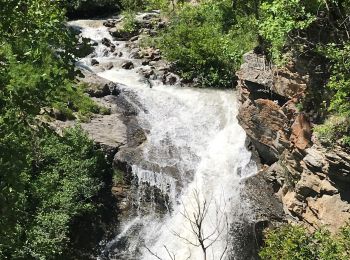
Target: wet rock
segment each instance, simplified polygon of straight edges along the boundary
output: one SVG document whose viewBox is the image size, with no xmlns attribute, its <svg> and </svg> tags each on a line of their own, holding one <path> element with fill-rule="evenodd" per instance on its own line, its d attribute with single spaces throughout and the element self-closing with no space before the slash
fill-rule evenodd
<svg viewBox="0 0 350 260">
<path fill-rule="evenodd" d="M 116 23 L 116 21 L 112 20 L 108 20 L 104 22 L 103 21 L 103 25 L 106 27 L 114 27 Z"/>
<path fill-rule="evenodd" d="M 138 29 L 136 28 L 132 31 L 128 31 L 122 30 L 124 29 L 119 26 L 117 26 L 109 29 L 109 33 L 116 39 L 114 40 L 121 41 L 127 41 L 131 38 L 137 35 L 138 33 Z"/>
<path fill-rule="evenodd" d="M 108 63 L 104 65 L 104 68 L 107 70 L 109 70 L 113 68 L 114 66 L 112 62 L 108 62 Z"/>
<path fill-rule="evenodd" d="M 102 44 L 108 47 L 109 47 L 113 44 L 112 43 L 109 39 L 105 38 L 102 39 Z"/>
<path fill-rule="evenodd" d="M 144 77 L 148 79 L 153 75 L 154 75 L 154 70 L 150 68 L 141 68 L 138 70 L 138 74 L 139 73 L 144 76 Z"/>
<path fill-rule="evenodd" d="M 143 57 L 142 53 L 141 53 L 139 48 L 136 48 L 132 50 L 131 49 L 129 57 L 135 59 L 141 59 Z"/>
<path fill-rule="evenodd" d="M 123 63 L 121 67 L 124 69 L 125 69 L 129 70 L 134 68 L 134 66 L 133 62 L 129 61 L 127 61 Z"/>
<path fill-rule="evenodd" d="M 137 41 L 139 38 L 139 36 L 137 35 L 132 37 L 131 36 L 130 41 Z"/>
<path fill-rule="evenodd" d="M 94 47 L 97 43 L 88 38 L 83 37 L 81 38 L 80 38 L 78 43 L 76 47 L 76 55 L 81 58 L 84 57 L 88 56 L 89 54 L 93 53 L 94 49 Z"/>
<path fill-rule="evenodd" d="M 158 29 L 164 29 L 166 26 L 166 22 L 164 21 L 162 21 L 158 23 L 157 26 Z"/>
<path fill-rule="evenodd" d="M 88 73 L 85 72 L 84 78 L 79 79 L 85 84 L 85 92 L 89 94 L 92 97 L 102 98 L 108 95 L 117 95 L 121 92 L 120 91 L 118 84 L 107 80 L 98 76 L 94 74 Z"/>
<path fill-rule="evenodd" d="M 163 84 L 172 85 L 176 84 L 176 83 L 179 79 L 180 78 L 176 75 L 172 73 L 167 73 L 169 74 L 164 74 L 162 80 Z"/>
<path fill-rule="evenodd" d="M 240 211 L 246 214 L 235 216 L 236 221 L 231 226 L 230 230 L 234 239 L 236 237 L 240 239 L 235 239 L 230 243 L 233 247 L 234 255 L 234 259 L 240 260 L 251 259 L 258 259 L 258 252 L 263 243 L 264 232 L 264 228 L 278 226 L 285 221 L 285 217 L 282 204 L 274 193 L 271 183 L 266 178 L 264 172 L 260 172 L 260 173 L 244 180 L 244 187 L 241 191 Z"/>
<path fill-rule="evenodd" d="M 99 65 L 99 62 L 95 59 L 91 59 L 91 65 L 94 66 Z"/>
<path fill-rule="evenodd" d="M 119 51 L 118 51 L 114 53 L 115 56 L 122 57 L 123 56 L 123 52 Z"/>
</svg>

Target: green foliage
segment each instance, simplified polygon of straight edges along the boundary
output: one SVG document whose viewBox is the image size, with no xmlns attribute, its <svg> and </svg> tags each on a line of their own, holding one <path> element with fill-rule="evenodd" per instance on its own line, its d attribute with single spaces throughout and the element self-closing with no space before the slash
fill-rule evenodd
<svg viewBox="0 0 350 260">
<path fill-rule="evenodd" d="M 0 183 L 0 259 L 54 259 L 70 253 L 72 223 L 77 217 L 92 213 L 96 208 L 95 197 L 100 190 L 107 166 L 101 153 L 95 150 L 92 143 L 80 129 L 69 130 L 64 137 L 57 136 L 52 130 L 43 127 L 37 116 L 42 108 L 66 103 L 70 100 L 82 114 L 97 107 L 83 95 L 82 90 L 73 87 L 73 80 L 75 76 L 74 65 L 75 60 L 72 52 L 75 41 L 65 24 L 65 14 L 60 1 L 40 0 L 3 0 L 0 6 Z"/>
<path fill-rule="evenodd" d="M 114 170 L 112 177 L 113 184 L 116 185 L 124 184 L 124 173 L 122 171 L 118 170 Z"/>
<path fill-rule="evenodd" d="M 93 114 L 109 114 L 109 109 L 106 108 L 99 105 L 94 101 L 84 92 L 85 88 L 84 84 L 79 84 L 74 86 L 68 86 L 64 92 L 59 93 L 59 97 L 58 101 L 54 102 L 52 106 L 57 109 L 68 119 L 77 119 L 81 121 L 85 122 L 90 120 Z"/>
<path fill-rule="evenodd" d="M 132 33 L 137 29 L 138 25 L 136 19 L 136 13 L 130 10 L 126 11 L 124 11 L 122 12 L 123 18 L 122 25 L 122 30 L 123 32 Z"/>
<path fill-rule="evenodd" d="M 349 245 L 350 233 L 350 226 L 348 225 L 341 229 L 339 233 L 333 236 L 330 232 L 323 228 L 318 230 L 313 233 L 309 233 L 304 227 L 298 226 L 286 225 L 279 228 L 267 231 L 265 244 L 259 255 L 262 259 L 275 260 L 283 259 L 284 260 L 306 260 L 304 259 L 313 260 L 328 260 L 337 259 L 342 260 L 349 259 L 350 255 Z"/>
<path fill-rule="evenodd" d="M 315 127 L 316 132 L 321 141 L 330 145 L 335 144 L 350 146 L 350 57 L 350 42 L 346 42 L 342 45 L 332 43 L 325 46 L 321 46 L 318 50 L 329 59 L 331 63 L 330 73 L 331 73 L 327 86 L 333 94 L 328 109 L 331 114 L 322 125 Z"/>
<path fill-rule="evenodd" d="M 265 2 L 261 4 L 261 22 L 259 26 L 259 31 L 261 35 L 270 45 L 269 51 L 272 59 L 278 64 L 282 64 L 286 62 L 286 57 L 283 57 L 283 48 L 288 40 L 291 32 L 307 28 L 316 18 L 314 14 L 310 12 L 308 7 L 318 0 L 311 1 L 295 0 L 274 0 L 270 2 Z"/>
<path fill-rule="evenodd" d="M 329 109 L 331 110 L 349 117 L 350 115 L 350 41 L 340 47 L 335 44 L 331 44 L 327 46 L 326 51 L 326 57 L 329 58 L 332 64 L 331 71 L 331 75 L 330 79 L 328 83 L 328 87 L 335 93 L 332 99 L 332 101 Z"/>
<path fill-rule="evenodd" d="M 321 125 L 319 125 L 314 128 L 315 132 L 320 140 L 322 142 L 331 146 L 335 144 L 345 145 L 350 146 L 350 118 L 345 116 L 337 115 L 333 115 L 326 119 L 326 121 Z"/>
<path fill-rule="evenodd" d="M 24 258 L 37 258 L 41 259 L 54 258 L 65 253 L 64 250 L 68 247 L 71 224 L 75 217 L 94 212 L 95 208 L 94 199 L 101 187 L 104 174 L 107 169 L 103 154 L 95 150 L 92 141 L 78 128 L 66 130 L 63 138 L 47 130 L 39 132 L 32 130 L 30 136 L 22 136 L 19 143 L 9 143 L 17 152 L 25 150 L 25 156 L 17 158 L 18 166 L 12 170 L 8 167 L 14 158 L 2 155 L 0 164 L 0 168 L 2 173 L 1 192 L 2 205 L 6 205 L 5 209 L 2 209 L 2 216 L 0 224 L 0 255 L 2 259 L 23 257 Z M 15 204 L 9 204 L 14 199 Z"/>
<path fill-rule="evenodd" d="M 163 10 L 167 10 L 170 4 L 171 0 L 121 0 L 121 4 L 123 9 L 129 11 L 135 12 L 140 11 L 159 10 L 157 9 Z"/>
<path fill-rule="evenodd" d="M 198 79 L 201 85 L 209 87 L 228 87 L 232 86 L 235 71 L 241 64 L 242 55 L 249 50 L 254 47 L 256 36 L 254 30 L 255 24 L 255 20 L 253 16 L 243 17 L 239 17 L 233 24 L 233 16 L 229 1 L 204 1 L 199 5 L 195 6 L 188 4 L 184 5 L 180 12 L 172 19 L 170 25 L 158 40 L 158 45 L 168 60 L 175 62 L 177 72 L 184 78 L 188 80 Z"/>
</svg>

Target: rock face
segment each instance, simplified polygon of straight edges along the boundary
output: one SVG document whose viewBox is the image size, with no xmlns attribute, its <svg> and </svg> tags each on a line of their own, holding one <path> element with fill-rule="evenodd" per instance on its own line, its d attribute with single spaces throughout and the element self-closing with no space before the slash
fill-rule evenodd
<svg viewBox="0 0 350 260">
<path fill-rule="evenodd" d="M 291 220 L 303 223 L 311 230 L 325 225 L 333 232 L 350 220 L 350 152 L 343 147 L 336 146 L 329 149 L 323 146 L 312 133 L 312 124 L 307 114 L 298 111 L 297 106 L 300 99 L 308 94 L 309 78 L 307 74 L 292 64 L 281 70 L 267 64 L 265 57 L 251 52 L 244 55 L 244 63 L 237 75 L 239 79 L 238 88 L 241 106 L 239 112 L 238 119 L 257 151 L 264 165 L 262 173 L 282 203 L 286 215 Z"/>
<path fill-rule="evenodd" d="M 248 207 L 241 210 L 237 208 L 236 212 L 245 212 L 237 217 L 240 221 L 236 222 L 231 228 L 231 230 L 239 239 L 232 241 L 233 251 L 235 252 L 234 259 L 238 260 L 255 259 L 259 259 L 257 256 L 260 248 L 263 243 L 263 233 L 264 229 L 270 226 L 277 226 L 284 221 L 284 213 L 282 203 L 274 193 L 273 189 L 269 183 L 264 172 L 262 171 L 259 173 L 244 180 L 244 189 L 241 190 L 241 205 L 249 205 Z"/>
</svg>

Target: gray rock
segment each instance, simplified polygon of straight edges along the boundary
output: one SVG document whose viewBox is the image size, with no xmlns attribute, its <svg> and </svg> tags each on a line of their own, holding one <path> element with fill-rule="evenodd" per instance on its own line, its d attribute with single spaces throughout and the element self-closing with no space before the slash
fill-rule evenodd
<svg viewBox="0 0 350 260">
<path fill-rule="evenodd" d="M 125 69 L 129 70 L 134 68 L 134 66 L 133 62 L 129 61 L 127 61 L 123 63 L 121 67 L 124 69 Z"/>
<path fill-rule="evenodd" d="M 111 47 L 109 46 L 113 45 L 111 41 L 109 39 L 105 38 L 102 39 L 102 44 L 108 47 Z"/>
<path fill-rule="evenodd" d="M 99 65 L 99 62 L 95 59 L 91 59 L 91 65 L 94 66 Z"/>
<path fill-rule="evenodd" d="M 306 149 L 307 154 L 304 158 L 303 160 L 306 164 L 307 166 L 316 170 L 321 170 L 325 164 L 325 159 L 323 153 L 322 155 L 322 151 L 318 150 L 316 146 L 311 147 L 313 148 Z"/>
<path fill-rule="evenodd" d="M 130 41 L 137 41 L 139 38 L 139 36 L 137 35 L 132 37 L 131 36 Z"/>
</svg>

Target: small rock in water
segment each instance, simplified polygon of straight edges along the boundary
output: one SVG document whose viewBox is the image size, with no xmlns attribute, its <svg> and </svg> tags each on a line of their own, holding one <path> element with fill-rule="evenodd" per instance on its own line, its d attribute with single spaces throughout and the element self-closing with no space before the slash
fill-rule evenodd
<svg viewBox="0 0 350 260">
<path fill-rule="evenodd" d="M 149 64 L 151 66 L 153 66 L 157 64 L 157 62 L 155 61 L 150 61 Z"/>
<path fill-rule="evenodd" d="M 142 65 L 144 66 L 149 65 L 149 61 L 148 60 L 144 60 L 143 62 L 142 60 Z"/>
<path fill-rule="evenodd" d="M 142 54 L 140 50 L 138 49 L 140 48 L 133 48 L 135 49 L 131 50 L 131 52 L 129 56 L 131 58 L 138 59 L 142 58 Z"/>
<path fill-rule="evenodd" d="M 141 74 L 146 78 L 150 78 L 150 76 L 154 74 L 154 71 L 152 69 L 148 68 L 149 69 L 145 68 L 140 68 L 137 72 Z"/>
<path fill-rule="evenodd" d="M 156 74 L 152 74 L 150 77 L 151 80 L 156 80 L 157 79 L 157 75 Z"/>
<path fill-rule="evenodd" d="M 130 41 L 137 41 L 139 38 L 139 36 L 137 35 L 132 37 L 131 36 Z"/>
<path fill-rule="evenodd" d="M 99 63 L 96 59 L 92 59 L 91 61 L 91 65 L 94 66 L 99 64 Z"/>
<path fill-rule="evenodd" d="M 105 66 L 106 69 L 109 70 L 113 68 L 113 63 L 112 62 L 108 62 Z"/>
<path fill-rule="evenodd" d="M 167 73 L 169 74 L 164 74 L 162 80 L 163 84 L 165 84 L 174 85 L 177 81 L 178 79 L 176 75 L 172 73 Z"/>
<path fill-rule="evenodd" d="M 112 44 L 110 40 L 106 38 L 103 38 L 102 40 L 102 44 L 108 47 L 110 47 Z"/>
<path fill-rule="evenodd" d="M 103 25 L 106 27 L 114 27 L 116 22 L 112 20 L 108 20 L 104 22 L 103 21 Z"/>
<path fill-rule="evenodd" d="M 130 70 L 128 69 L 133 69 L 134 67 L 134 66 L 133 62 L 129 61 L 126 62 L 122 64 L 122 68 L 126 69 Z"/>
</svg>

